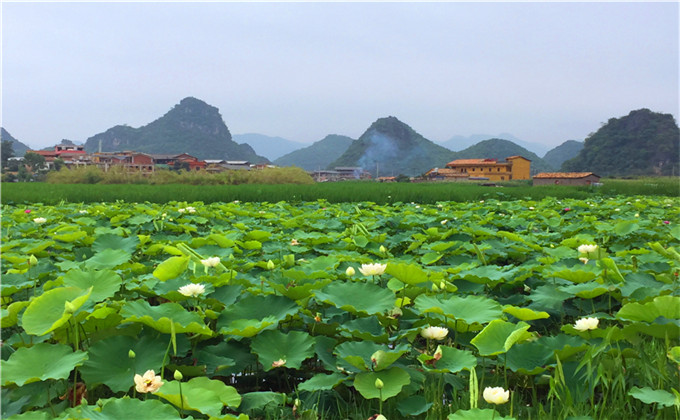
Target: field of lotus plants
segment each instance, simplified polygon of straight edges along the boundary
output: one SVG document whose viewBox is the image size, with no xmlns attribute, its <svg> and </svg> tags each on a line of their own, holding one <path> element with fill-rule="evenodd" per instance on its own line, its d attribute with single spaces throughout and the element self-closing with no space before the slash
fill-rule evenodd
<svg viewBox="0 0 680 420">
<path fill-rule="evenodd" d="M 188 202 L 5 205 L 2 209 L 1 418 L 6 419 L 453 419 L 676 419 L 680 417 L 680 200 L 676 197 L 620 196 L 612 198 L 528 200 L 378 204 L 370 202 L 332 204 L 324 201 L 296 203 Z"/>
</svg>

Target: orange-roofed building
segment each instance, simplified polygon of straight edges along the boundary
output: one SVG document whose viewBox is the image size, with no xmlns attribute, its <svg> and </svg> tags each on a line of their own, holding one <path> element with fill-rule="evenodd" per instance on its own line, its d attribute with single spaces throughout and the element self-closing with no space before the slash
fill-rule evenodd
<svg viewBox="0 0 680 420">
<path fill-rule="evenodd" d="M 503 161 L 499 161 L 493 158 L 479 159 L 458 159 L 447 163 L 445 168 L 440 169 L 436 168 L 427 173 L 431 176 L 435 176 L 439 178 L 454 180 L 482 180 L 497 181 L 520 180 L 526 180 L 530 179 L 530 169 L 531 161 L 521 156 L 512 156 Z"/>
<path fill-rule="evenodd" d="M 533 186 L 544 185 L 590 185 L 599 183 L 601 177 L 591 172 L 560 172 L 556 173 L 539 173 L 533 177 Z"/>
</svg>

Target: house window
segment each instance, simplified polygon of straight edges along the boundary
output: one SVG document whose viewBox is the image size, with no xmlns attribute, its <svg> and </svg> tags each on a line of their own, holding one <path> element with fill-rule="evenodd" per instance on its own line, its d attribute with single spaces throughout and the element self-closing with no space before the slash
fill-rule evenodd
<svg viewBox="0 0 680 420">
<path fill-rule="evenodd" d="M 501 180 L 504 180 L 505 179 L 504 176 L 501 176 Z"/>
<path fill-rule="evenodd" d="M 500 172 L 500 167 L 498 167 L 497 170 L 497 172 Z"/>
</svg>

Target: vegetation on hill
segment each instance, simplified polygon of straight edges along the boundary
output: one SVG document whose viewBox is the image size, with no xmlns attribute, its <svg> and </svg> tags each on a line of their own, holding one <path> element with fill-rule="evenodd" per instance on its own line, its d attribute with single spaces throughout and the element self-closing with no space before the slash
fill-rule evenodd
<svg viewBox="0 0 680 420">
<path fill-rule="evenodd" d="M 648 109 L 640 109 L 620 118 L 612 118 L 596 132 L 589 136 L 585 141 L 584 147 L 576 157 L 563 163 L 562 171 L 582 171 L 593 172 L 601 176 L 679 175 L 680 145 L 680 130 L 672 115 L 652 112 Z"/>
<path fill-rule="evenodd" d="M 308 171 L 318 170 L 327 168 L 329 164 L 343 154 L 354 140 L 350 137 L 339 135 L 328 135 L 323 139 L 318 141 L 307 147 L 293 151 L 273 161 L 273 164 L 280 166 L 296 166 L 304 169 Z"/>
<path fill-rule="evenodd" d="M 493 158 L 500 160 L 504 160 L 508 157 L 518 155 L 531 160 L 531 174 L 554 171 L 554 168 L 535 154 L 509 140 L 499 139 L 490 139 L 479 142 L 475 145 L 470 147 L 455 154 L 455 159 L 470 159 Z"/>
<path fill-rule="evenodd" d="M 335 167 L 361 167 L 375 176 L 396 176 L 400 174 L 411 176 L 422 174 L 433 167 L 438 165 L 442 166 L 454 157 L 455 153 L 426 139 L 406 124 L 391 116 L 376 120 L 359 139 L 351 144 L 345 152 L 337 159 L 327 166 L 330 170 Z"/>
<path fill-rule="evenodd" d="M 150 153 L 165 154 L 173 154 L 188 153 L 201 159 L 247 160 L 254 163 L 269 162 L 266 158 L 257 155 L 248 144 L 238 144 L 234 141 L 217 108 L 195 98 L 189 97 L 183 100 L 163 116 L 147 125 L 137 128 L 122 125 L 116 126 L 104 132 L 88 138 L 85 144 L 85 150 L 90 153 L 98 151 L 101 143 L 101 150 L 106 152 L 128 150 Z"/>
<path fill-rule="evenodd" d="M 573 140 L 569 140 L 549 151 L 543 156 L 543 161 L 544 161 L 555 169 L 559 169 L 565 161 L 573 158 L 577 156 L 579 152 L 583 149 L 584 143 L 580 141 Z"/>
<path fill-rule="evenodd" d="M 11 142 L 12 149 L 13 153 L 13 156 L 23 156 L 27 150 L 31 149 L 26 145 L 15 138 L 6 130 L 0 126 L 0 141 L 7 141 Z"/>
<path fill-rule="evenodd" d="M 295 141 L 293 141 L 280 137 L 276 137 L 255 133 L 248 133 L 244 134 L 236 134 L 232 135 L 232 140 L 239 144 L 248 144 L 258 154 L 265 157 L 273 162 L 274 160 L 294 151 L 307 146 L 306 144 Z"/>
</svg>

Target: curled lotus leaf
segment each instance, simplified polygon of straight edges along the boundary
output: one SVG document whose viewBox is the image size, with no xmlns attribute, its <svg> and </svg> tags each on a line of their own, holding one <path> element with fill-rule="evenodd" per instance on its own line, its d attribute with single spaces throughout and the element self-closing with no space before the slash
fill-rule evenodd
<svg viewBox="0 0 680 420">
<path fill-rule="evenodd" d="M 206 325 L 198 314 L 194 312 L 189 312 L 180 305 L 176 303 L 166 303 L 156 306 L 152 306 L 147 302 L 143 300 L 127 301 L 121 309 L 120 313 L 123 318 L 123 322 L 137 322 L 142 323 L 163 333 L 170 334 L 171 332 L 178 333 L 185 333 L 189 332 L 209 336 L 213 335 L 212 330 Z"/>
<path fill-rule="evenodd" d="M 46 334 L 62 326 L 72 317 L 73 313 L 77 310 L 88 300 L 93 288 L 83 289 L 76 287 L 61 287 L 47 291 L 33 300 L 26 309 L 21 319 L 24 330 L 29 334 L 41 336 Z"/>
<path fill-rule="evenodd" d="M 479 351 L 479 355 L 486 356 L 501 354 L 507 352 L 515 343 L 525 340 L 532 335 L 526 331 L 530 328 L 530 325 L 524 322 L 520 322 L 515 324 L 498 319 L 491 322 L 470 341 Z"/>
</svg>

